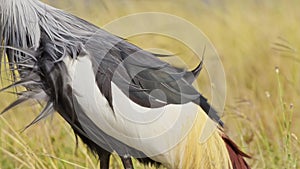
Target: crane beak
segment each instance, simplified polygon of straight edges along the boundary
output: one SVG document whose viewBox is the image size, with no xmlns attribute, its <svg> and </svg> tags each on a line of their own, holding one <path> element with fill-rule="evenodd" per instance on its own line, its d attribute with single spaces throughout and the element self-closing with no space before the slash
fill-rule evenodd
<svg viewBox="0 0 300 169">
<path fill-rule="evenodd" d="M 5 41 L 5 38 L 3 34 L 4 34 L 3 20 L 1 19 L 3 18 L 1 6 L 0 8 L 0 63 L 2 63 L 2 58 L 4 57 L 5 49 L 4 47 L 5 43 L 4 45 Z"/>
<path fill-rule="evenodd" d="M 2 62 L 2 58 L 4 58 L 5 52 L 5 50 L 3 46 L 4 46 L 4 40 L 1 41 L 0 52 L 0 65 Z"/>
</svg>

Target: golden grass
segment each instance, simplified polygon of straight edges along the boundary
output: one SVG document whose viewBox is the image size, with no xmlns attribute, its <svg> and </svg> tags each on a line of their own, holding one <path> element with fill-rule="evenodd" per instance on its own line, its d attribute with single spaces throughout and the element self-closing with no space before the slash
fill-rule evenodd
<svg viewBox="0 0 300 169">
<path fill-rule="evenodd" d="M 62 1 L 49 1 L 48 3 L 69 11 L 100 26 L 105 24 L 116 18 L 137 12 L 154 11 L 170 13 L 181 17 L 193 23 L 207 35 L 218 50 L 225 69 L 227 81 L 227 95 L 224 119 L 226 126 L 226 131 L 243 149 L 254 157 L 248 161 L 253 168 L 299 168 L 300 145 L 298 138 L 300 134 L 300 117 L 299 113 L 300 99 L 299 95 L 300 71 L 299 53 L 300 45 L 299 1 L 293 0 L 288 2 L 280 0 L 252 1 L 225 0 L 218 3 L 207 3 L 197 0 L 185 1 L 181 0 L 175 1 L 168 0 L 162 1 L 132 1 L 105 0 L 106 7 L 94 0 L 87 1 L 81 0 L 75 1 L 66 0 Z M 55 115 L 52 120 L 46 120 L 30 128 L 23 133 L 18 132 L 35 117 L 37 107 L 30 108 L 30 104 L 27 109 L 21 108 L 15 109 L 0 118 L 0 168 L 4 169 L 11 168 L 97 168 L 96 159 L 86 151 L 85 146 L 80 143 L 77 153 L 75 151 L 75 140 L 70 129 L 61 118 Z M 160 46 L 176 53 L 181 53 L 183 59 L 192 67 L 196 65 L 195 61 L 190 60 L 191 53 L 179 44 L 174 45 L 171 41 L 159 38 L 143 37 L 128 39 L 142 47 Z M 202 73 L 199 78 L 200 90 L 206 96 L 210 96 L 209 85 L 206 74 Z M 0 107 L 6 106 L 15 97 L 5 94 L 1 94 Z M 115 157 L 110 164 L 114 168 L 121 168 L 120 161 Z M 136 161 L 135 166 L 139 168 L 145 168 Z"/>
</svg>

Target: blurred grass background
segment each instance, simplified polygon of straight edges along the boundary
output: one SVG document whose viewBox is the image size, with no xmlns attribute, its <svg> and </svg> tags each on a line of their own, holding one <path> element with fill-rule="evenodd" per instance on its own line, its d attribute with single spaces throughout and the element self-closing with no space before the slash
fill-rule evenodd
<svg viewBox="0 0 300 169">
<path fill-rule="evenodd" d="M 300 88 L 300 58 L 299 54 L 300 44 L 300 13 L 298 9 L 300 1 L 294 0 L 287 1 L 279 0 L 269 0 L 261 1 L 247 0 L 243 1 L 235 0 L 192 0 L 188 1 L 178 0 L 174 1 L 168 0 L 161 1 L 157 0 L 105 0 L 101 2 L 97 0 L 44 0 L 44 2 L 72 13 L 101 27 L 111 21 L 120 17 L 139 12 L 165 12 L 179 16 L 194 24 L 205 33 L 219 52 L 224 67 L 227 80 L 227 93 L 225 113 L 223 118 L 226 125 L 225 131 L 240 145 L 243 150 L 250 154 L 254 158 L 247 160 L 253 168 L 287 168 L 299 168 L 300 145 L 298 137 L 300 137 L 300 116 L 299 112 Z M 76 151 L 76 142 L 70 127 L 57 115 L 47 119 L 21 133 L 20 131 L 38 114 L 39 106 L 27 106 L 19 107 L 0 117 L 0 169 L 24 168 L 29 169 L 51 168 L 55 169 L 84 168 L 98 168 L 98 164 L 92 154 L 88 152 L 80 141 Z M 141 36 L 128 39 L 133 43 L 145 48 L 155 45 L 179 54 L 193 68 L 199 62 L 191 59 L 192 53 L 185 47 L 170 40 L 162 37 Z M 202 73 L 198 79 L 199 90 L 209 97 L 209 85 L 206 73 Z M 2 109 L 10 103 L 16 97 L 5 93 L 1 93 L 0 108 Z M 115 155 L 111 163 L 112 168 L 121 168 L 121 163 Z M 136 168 L 152 168 L 143 166 L 135 162 Z M 8 82 L 4 81 L 1 85 L 5 86 Z"/>
</svg>

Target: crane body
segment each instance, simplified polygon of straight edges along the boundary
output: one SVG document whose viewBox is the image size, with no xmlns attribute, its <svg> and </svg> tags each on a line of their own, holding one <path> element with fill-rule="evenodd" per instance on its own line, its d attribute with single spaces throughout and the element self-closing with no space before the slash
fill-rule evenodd
<svg viewBox="0 0 300 169">
<path fill-rule="evenodd" d="M 6 59 L 12 72 L 14 82 L 1 90 L 3 91 L 11 87 L 23 86 L 26 90 L 19 93 L 19 98 L 2 111 L 3 113 L 24 102 L 31 99 L 41 101 L 45 103 L 43 110 L 29 126 L 37 122 L 55 112 L 59 113 L 70 125 L 76 135 L 100 158 L 100 169 L 109 168 L 109 158 L 111 153 L 116 152 L 121 158 L 125 168 L 133 168 L 131 157 L 137 158 L 141 162 L 147 164 L 163 165 L 168 168 L 224 168 L 245 169 L 249 167 L 243 158 L 248 156 L 239 150 L 237 146 L 226 136 L 222 130 L 223 123 L 213 108 L 204 97 L 191 84 L 197 77 L 201 69 L 202 65 L 191 71 L 175 67 L 161 60 L 152 53 L 145 51 L 121 38 L 111 34 L 84 20 L 36 0 L 0 0 L 0 25 L 0 39 L 5 55 L 1 55 L 0 59 Z M 203 144 L 198 141 L 207 122 L 216 128 L 209 138 Z"/>
</svg>

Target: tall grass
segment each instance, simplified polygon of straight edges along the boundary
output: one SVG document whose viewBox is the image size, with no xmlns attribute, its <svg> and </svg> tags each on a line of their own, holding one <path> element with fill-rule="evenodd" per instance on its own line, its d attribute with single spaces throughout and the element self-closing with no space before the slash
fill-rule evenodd
<svg viewBox="0 0 300 169">
<path fill-rule="evenodd" d="M 188 1 L 179 0 L 175 1 L 136 1 L 106 0 L 101 3 L 95 0 L 83 1 L 59 0 L 44 1 L 68 11 L 101 26 L 119 17 L 138 12 L 152 11 L 167 12 L 181 17 L 196 25 L 209 37 L 221 56 L 227 79 L 227 95 L 225 112 L 223 118 L 226 125 L 225 130 L 241 147 L 245 151 L 252 155 L 252 159 L 247 160 L 253 168 L 284 168 L 291 169 L 300 167 L 300 145 L 299 141 L 300 131 L 299 125 L 300 121 L 299 107 L 300 103 L 300 58 L 298 50 L 300 49 L 300 14 L 298 10 L 300 2 L 295 0 L 287 2 L 279 0 L 251 1 L 226 0 L 222 1 L 215 0 L 207 1 L 192 0 Z M 26 108 L 17 108 L 0 117 L 0 169 L 21 168 L 97 168 L 98 164 L 96 159 L 86 150 L 84 145 L 79 141 L 78 148 L 75 152 L 76 141 L 69 127 L 57 114 L 20 134 L 20 130 L 34 118 L 39 107 L 33 107 L 29 104 Z M 180 44 L 163 37 L 140 36 L 129 39 L 133 43 L 145 48 L 161 46 L 160 47 L 179 54 L 192 68 L 196 65 L 191 52 Z M 207 75 L 204 71 L 198 79 L 199 89 L 206 96 L 210 97 L 209 86 Z M 1 94 L 0 107 L 4 109 L 14 97 L 7 94 Z M 121 163 L 115 155 L 110 165 L 114 168 L 121 168 Z M 135 162 L 136 168 L 144 168 L 140 163 Z"/>
</svg>

